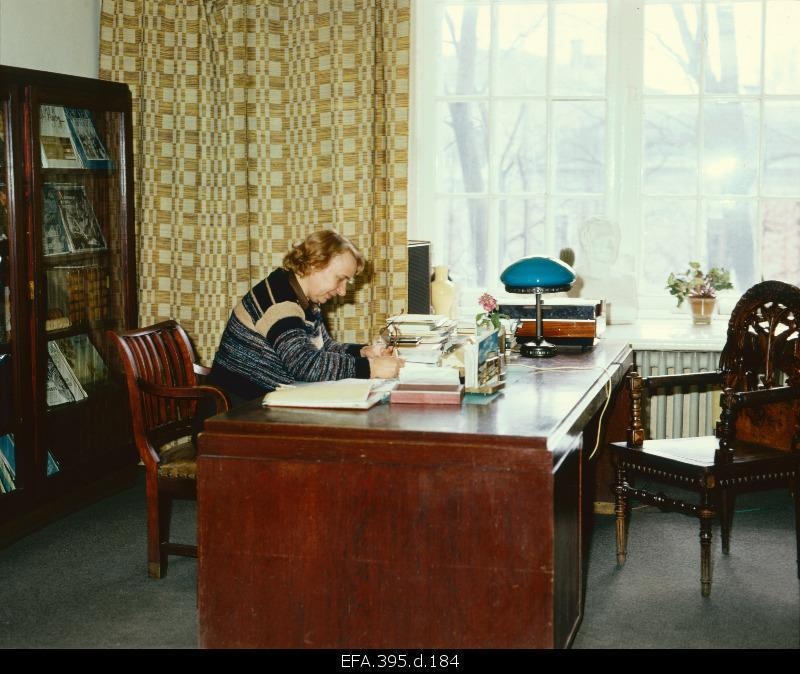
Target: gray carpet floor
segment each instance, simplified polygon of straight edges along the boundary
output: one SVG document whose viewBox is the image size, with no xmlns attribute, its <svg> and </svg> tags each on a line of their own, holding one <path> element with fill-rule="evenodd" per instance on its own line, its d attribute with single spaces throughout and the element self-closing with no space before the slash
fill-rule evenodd
<svg viewBox="0 0 800 674">
<path fill-rule="evenodd" d="M 613 517 L 597 517 L 591 542 L 584 619 L 573 648 L 797 648 L 800 644 L 800 603 L 791 499 L 787 493 L 742 496 L 737 503 L 731 554 L 725 558 L 714 545 L 714 583 L 710 600 L 700 597 L 697 525 L 693 519 L 646 508 L 633 512 L 627 562 L 621 570 L 615 566 Z M 146 576 L 144 487 L 142 480 L 134 487 L 55 522 L 0 551 L 0 648 L 197 648 L 196 559 L 172 557 L 166 579 L 153 580 Z M 193 542 L 195 514 L 194 503 L 177 503 L 172 528 L 181 542 Z"/>
<path fill-rule="evenodd" d="M 797 556 L 792 499 L 788 491 L 741 495 L 737 500 L 729 556 L 721 553 L 719 526 L 714 526 L 712 543 L 713 583 L 709 599 L 700 595 L 699 520 L 676 513 L 664 513 L 650 506 L 635 507 L 630 520 L 627 561 L 621 569 L 616 567 L 614 517 L 596 517 L 590 551 L 584 618 L 572 648 L 759 648 L 798 648 L 800 644 L 800 583 L 797 576 Z"/>
<path fill-rule="evenodd" d="M 167 577 L 157 581 L 147 576 L 146 549 L 146 513 L 143 478 L 136 486 L 56 521 L 0 551 L 0 578 L 4 579 L 0 592 L 0 648 L 197 648 L 196 578 L 197 559 L 171 556 Z M 194 543 L 195 503 L 175 502 L 172 527 L 179 542 Z"/>
</svg>

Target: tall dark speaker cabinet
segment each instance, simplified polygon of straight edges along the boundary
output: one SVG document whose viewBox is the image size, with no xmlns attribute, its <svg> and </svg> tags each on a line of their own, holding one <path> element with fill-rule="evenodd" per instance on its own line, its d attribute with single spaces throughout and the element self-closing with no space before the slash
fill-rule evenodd
<svg viewBox="0 0 800 674">
<path fill-rule="evenodd" d="M 0 66 L 0 545 L 79 503 L 96 497 L 133 479 L 137 456 L 132 443 L 125 391 L 116 375 L 115 353 L 105 338 L 106 330 L 135 327 L 137 318 L 134 230 L 131 95 L 126 85 L 78 77 Z"/>
<path fill-rule="evenodd" d="M 431 312 L 431 298 L 430 289 L 431 277 L 430 254 L 430 241 L 408 240 L 408 300 L 407 313 L 416 314 L 427 314 Z"/>
</svg>

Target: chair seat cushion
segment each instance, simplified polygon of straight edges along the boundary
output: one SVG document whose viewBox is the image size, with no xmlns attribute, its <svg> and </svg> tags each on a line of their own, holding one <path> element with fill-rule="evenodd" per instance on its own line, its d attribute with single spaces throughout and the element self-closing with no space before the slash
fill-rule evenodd
<svg viewBox="0 0 800 674">
<path fill-rule="evenodd" d="M 158 473 L 159 477 L 196 479 L 196 449 L 190 438 L 166 448 L 160 453 L 160 462 L 158 466 Z"/>
<path fill-rule="evenodd" d="M 719 446 L 719 440 L 714 436 L 703 436 L 689 438 L 646 440 L 640 449 L 630 449 L 631 452 L 639 452 L 650 456 L 663 458 L 702 467 L 709 467 L 714 465 L 714 455 Z M 624 446 L 624 442 L 615 444 Z"/>
<path fill-rule="evenodd" d="M 714 436 L 702 436 L 698 437 L 651 440 L 646 440 L 641 448 L 630 448 L 624 443 L 611 443 L 622 456 L 660 459 L 703 468 L 710 468 L 714 466 L 714 455 L 719 446 L 719 439 Z M 734 443 L 734 458 L 731 468 L 756 461 L 800 461 L 800 456 L 780 450 L 751 443 L 738 442 Z"/>
</svg>

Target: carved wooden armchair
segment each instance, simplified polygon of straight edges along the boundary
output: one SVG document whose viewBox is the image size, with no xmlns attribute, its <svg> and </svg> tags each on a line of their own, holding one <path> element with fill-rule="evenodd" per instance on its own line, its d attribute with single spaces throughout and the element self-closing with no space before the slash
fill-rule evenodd
<svg viewBox="0 0 800 674">
<path fill-rule="evenodd" d="M 627 443 L 610 444 L 615 464 L 617 563 L 621 566 L 626 560 L 627 532 L 631 499 L 700 518 L 701 595 L 709 597 L 712 579 L 711 549 L 712 523 L 719 509 L 723 554 L 728 554 L 736 493 L 782 488 L 793 489 L 798 556 L 798 574 L 800 578 L 800 495 L 798 491 L 800 464 L 800 288 L 777 281 L 766 281 L 753 286 L 737 303 L 729 323 L 726 341 L 717 372 L 642 377 L 634 371 L 629 375 L 632 403 Z M 643 395 L 689 386 L 721 387 L 721 417 L 714 436 L 657 440 L 646 440 L 642 420 Z M 698 504 L 633 487 L 632 476 L 698 493 Z"/>
<path fill-rule="evenodd" d="M 196 452 L 194 438 L 202 423 L 201 413 L 213 410 L 219 412 L 228 410 L 228 402 L 223 392 L 212 386 L 198 384 L 197 375 L 207 375 L 208 369 L 196 364 L 193 349 L 186 333 L 175 321 L 170 320 L 145 328 L 107 333 L 117 346 L 126 377 L 135 443 L 146 472 L 147 521 L 148 525 L 148 572 L 151 577 L 160 578 L 166 574 L 168 554 L 197 557 L 196 546 L 171 543 L 169 537 L 172 503 L 173 499 L 196 500 Z"/>
</svg>

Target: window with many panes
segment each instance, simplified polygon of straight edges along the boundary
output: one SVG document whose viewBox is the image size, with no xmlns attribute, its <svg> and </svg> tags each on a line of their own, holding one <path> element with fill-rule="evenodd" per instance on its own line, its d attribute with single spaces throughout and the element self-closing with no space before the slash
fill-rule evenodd
<svg viewBox="0 0 800 674">
<path fill-rule="evenodd" d="M 591 245 L 597 260 L 634 276 L 641 308 L 668 308 L 672 303 L 663 286 L 670 271 L 684 270 L 690 260 L 732 269 L 737 295 L 764 277 L 800 283 L 800 19 L 800 3 L 795 0 L 609 0 L 418 0 L 415 5 L 413 197 L 410 215 L 410 236 L 432 240 L 434 261 L 446 265 L 464 293 L 461 306 L 473 307 L 474 293 L 499 288 L 499 275 L 504 267 L 525 254 L 558 255 L 561 248 L 572 247 L 581 266 L 583 232 L 593 223 L 609 222 L 618 227 L 620 241 L 605 254 L 598 236 Z"/>
</svg>

